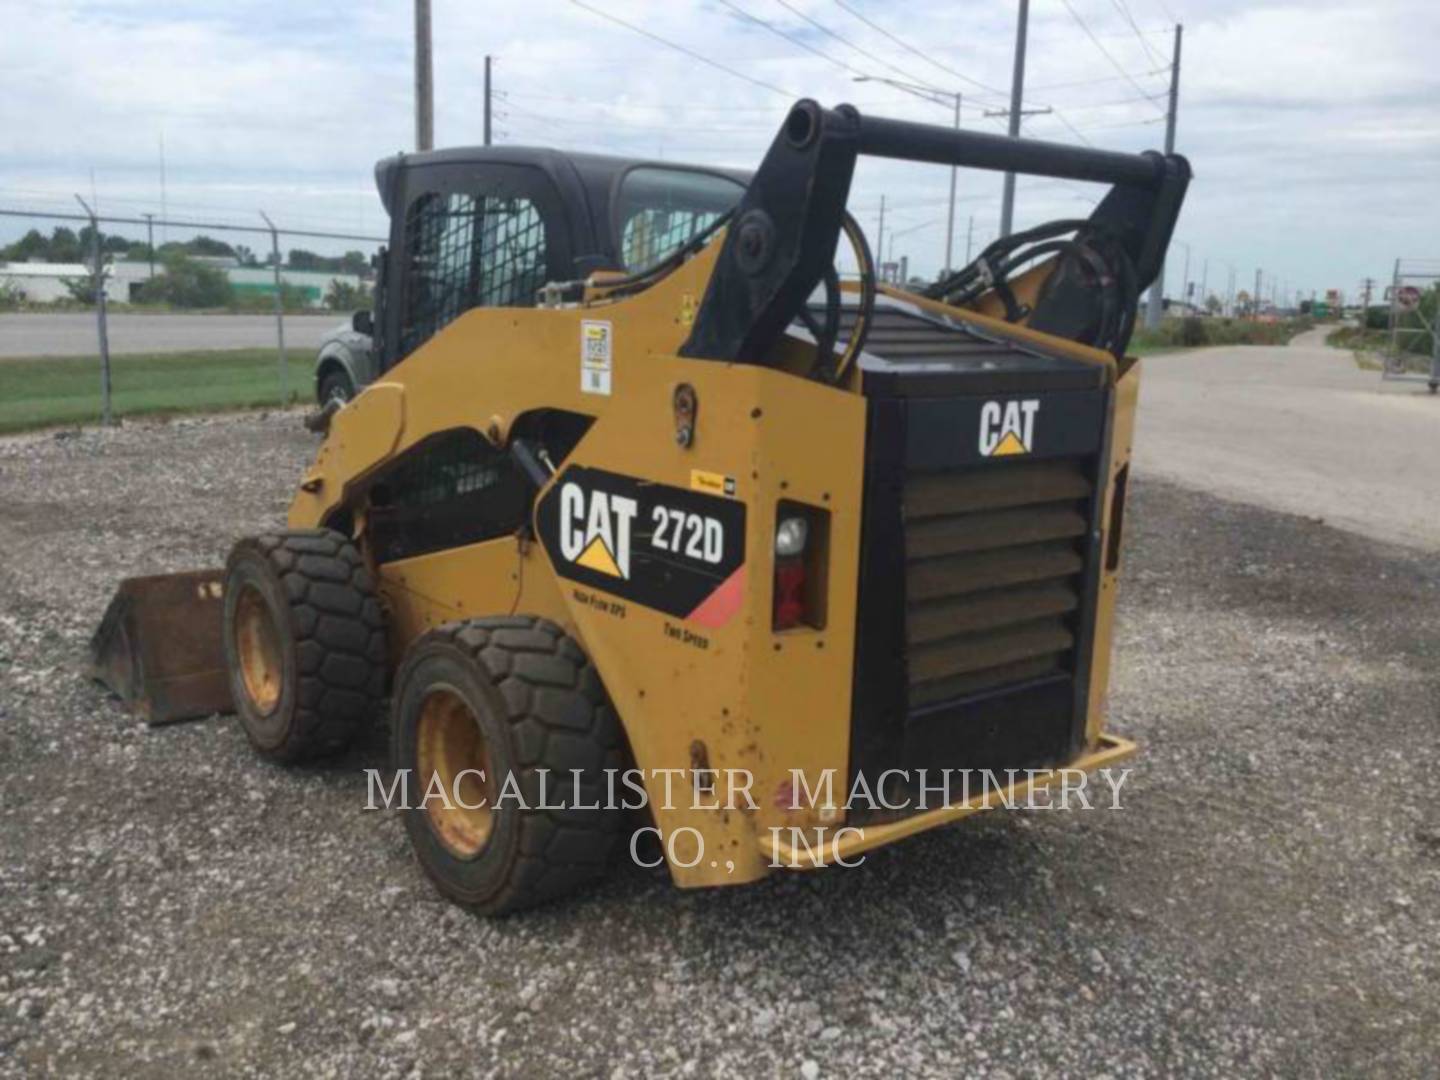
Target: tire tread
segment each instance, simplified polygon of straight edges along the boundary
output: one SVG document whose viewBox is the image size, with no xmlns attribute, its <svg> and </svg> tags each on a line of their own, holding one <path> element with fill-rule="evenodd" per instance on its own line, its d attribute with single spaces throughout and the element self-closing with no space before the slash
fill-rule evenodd
<svg viewBox="0 0 1440 1080">
<path fill-rule="evenodd" d="M 262 751 L 277 761 L 296 762 L 335 753 L 348 746 L 361 726 L 372 718 L 386 691 L 387 674 L 385 624 L 372 575 L 354 542 L 334 530 L 318 528 L 275 531 L 239 541 L 231 558 L 248 548 L 262 557 L 278 577 L 289 604 L 290 626 L 294 638 L 297 683 L 291 729 L 281 746 Z"/>
<path fill-rule="evenodd" d="M 431 630 L 418 639 L 408 655 L 420 658 L 427 643 L 444 642 L 464 653 L 496 690 L 503 705 L 518 786 L 529 804 L 538 789 L 539 769 L 549 769 L 552 778 L 563 776 L 565 793 L 572 791 L 569 769 L 581 768 L 581 793 L 587 802 L 602 794 L 603 770 L 621 768 L 625 759 L 620 724 L 589 658 L 561 627 L 539 616 L 506 616 L 459 621 Z M 521 810 L 519 841 L 505 881 L 483 908 L 490 915 L 526 909 L 577 891 L 606 874 L 621 840 L 626 820 L 620 810 L 543 809 L 532 806 Z M 395 682 L 403 687 L 412 660 L 407 660 Z"/>
</svg>

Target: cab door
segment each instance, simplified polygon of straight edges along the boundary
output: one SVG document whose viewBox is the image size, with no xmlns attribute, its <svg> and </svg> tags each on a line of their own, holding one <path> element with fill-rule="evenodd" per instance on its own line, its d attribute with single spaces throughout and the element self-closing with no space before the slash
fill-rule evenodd
<svg viewBox="0 0 1440 1080">
<path fill-rule="evenodd" d="M 392 258 L 388 259 L 382 371 L 394 365 L 465 311 L 475 307 L 523 307 L 535 305 L 538 292 L 547 281 L 566 279 L 571 262 L 570 237 L 563 205 L 550 178 L 537 166 L 459 162 L 406 168 L 403 179 L 403 197 L 392 216 Z"/>
</svg>

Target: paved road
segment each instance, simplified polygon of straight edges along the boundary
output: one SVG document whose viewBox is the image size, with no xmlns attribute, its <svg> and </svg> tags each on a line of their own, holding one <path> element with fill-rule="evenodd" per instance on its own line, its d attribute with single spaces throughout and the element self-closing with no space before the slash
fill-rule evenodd
<svg viewBox="0 0 1440 1080">
<path fill-rule="evenodd" d="M 1383 383 L 1378 372 L 1359 370 L 1349 352 L 1323 345 L 1324 329 L 1304 334 L 1287 347 L 1216 348 L 1151 357 L 1145 361 L 1136 447 L 1136 470 L 1229 498 L 1320 519 L 1326 523 L 1384 540 L 1440 550 L 1440 398 L 1430 395 L 1423 384 Z"/>
<path fill-rule="evenodd" d="M 264 347 L 276 344 L 275 320 L 272 315 L 183 315 L 115 314 L 108 318 L 108 336 L 112 353 L 183 351 L 194 349 Z M 0 357 L 98 354 L 96 320 L 91 313 L 69 313 L 61 314 L 0 314 Z M 287 346 L 308 350 L 316 348 L 324 334 L 343 320 L 344 316 L 328 312 L 322 315 L 286 316 L 285 331 Z"/>
</svg>

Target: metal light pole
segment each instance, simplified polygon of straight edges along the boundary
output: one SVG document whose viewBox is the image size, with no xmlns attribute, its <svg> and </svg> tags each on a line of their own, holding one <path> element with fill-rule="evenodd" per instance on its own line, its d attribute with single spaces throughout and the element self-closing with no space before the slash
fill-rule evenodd
<svg viewBox="0 0 1440 1080">
<path fill-rule="evenodd" d="M 958 169 L 952 165 L 950 172 L 948 209 L 946 235 L 944 275 L 948 275 L 953 269 L 953 261 L 952 257 L 953 247 L 957 179 Z M 957 91 L 954 96 L 954 129 L 958 132 L 961 126 L 961 113 L 962 95 Z"/>
<path fill-rule="evenodd" d="M 946 91 L 920 84 L 910 83 L 881 76 L 856 76 L 854 82 L 879 82 L 936 104 L 947 104 L 953 100 L 953 128 L 958 131 L 961 125 L 962 93 Z M 953 269 L 953 241 L 958 169 L 952 165 L 950 172 L 949 187 L 949 208 L 947 222 L 945 252 L 945 264 L 942 271 L 942 276 Z"/>
<path fill-rule="evenodd" d="M 94 211 L 77 193 L 75 197 L 89 218 L 92 231 L 93 272 L 92 283 L 96 306 L 98 341 L 100 353 L 102 381 L 101 388 L 102 410 L 102 425 L 109 426 L 113 425 L 111 368 L 109 350 L 104 272 L 98 219 Z"/>
<path fill-rule="evenodd" d="M 265 212 L 261 209 L 260 215 L 265 222 L 272 238 L 272 252 L 275 294 L 275 311 L 277 324 L 278 358 L 280 386 L 280 397 L 282 409 L 290 405 L 290 392 L 288 374 L 288 360 L 285 345 L 284 334 L 281 262 L 277 228 Z"/>
<path fill-rule="evenodd" d="M 418 150 L 423 151 L 433 149 L 433 92 L 431 30 L 431 0 L 415 0 L 414 12 L 415 22 L 415 87 L 416 143 Z"/>
<path fill-rule="evenodd" d="M 1180 71 L 1183 26 L 1177 23 L 1174 30 L 1173 54 L 1166 124 L 1165 151 L 1167 155 L 1173 153 L 1178 109 L 1178 90 Z M 1150 289 L 1146 319 L 1147 328 L 1153 329 L 1159 326 L 1163 310 L 1164 267 L 1163 262 Z"/>
<path fill-rule="evenodd" d="M 1020 0 L 1016 35 L 1008 133 L 1011 138 L 1018 137 L 1021 123 L 1028 14 L 1028 0 Z M 1014 197 L 1016 180 L 1014 172 L 1006 172 L 1004 178 L 999 236 L 1008 237 L 1012 230 Z"/>
<path fill-rule="evenodd" d="M 877 240 L 877 252 L 882 264 L 880 271 L 883 279 L 884 245 L 885 196 L 882 193 L 880 200 L 879 217 Z"/>
<path fill-rule="evenodd" d="M 1176 241 L 1184 248 L 1185 252 L 1184 268 L 1182 275 L 1182 287 L 1181 301 L 1184 305 L 1189 302 L 1189 271 L 1191 255 L 1191 248 L 1188 243 L 1181 241 Z"/>
</svg>

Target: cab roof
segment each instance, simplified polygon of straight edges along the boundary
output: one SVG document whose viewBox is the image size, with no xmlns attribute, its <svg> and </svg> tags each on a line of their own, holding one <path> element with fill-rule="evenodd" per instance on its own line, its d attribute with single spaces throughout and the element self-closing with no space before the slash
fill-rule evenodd
<svg viewBox="0 0 1440 1080">
<path fill-rule="evenodd" d="M 548 175 L 562 195 L 568 199 L 576 181 L 589 204 L 587 209 L 592 220 L 596 220 L 608 210 L 617 183 L 624 174 L 639 166 L 702 173 L 726 177 L 748 186 L 752 171 L 650 159 L 565 151 L 553 148 L 506 145 L 501 146 L 460 147 L 393 155 L 376 164 L 376 180 L 380 196 L 388 215 L 395 212 L 391 203 L 396 187 L 394 183 L 396 170 L 415 170 L 453 164 L 498 164 L 537 167 Z"/>
</svg>

